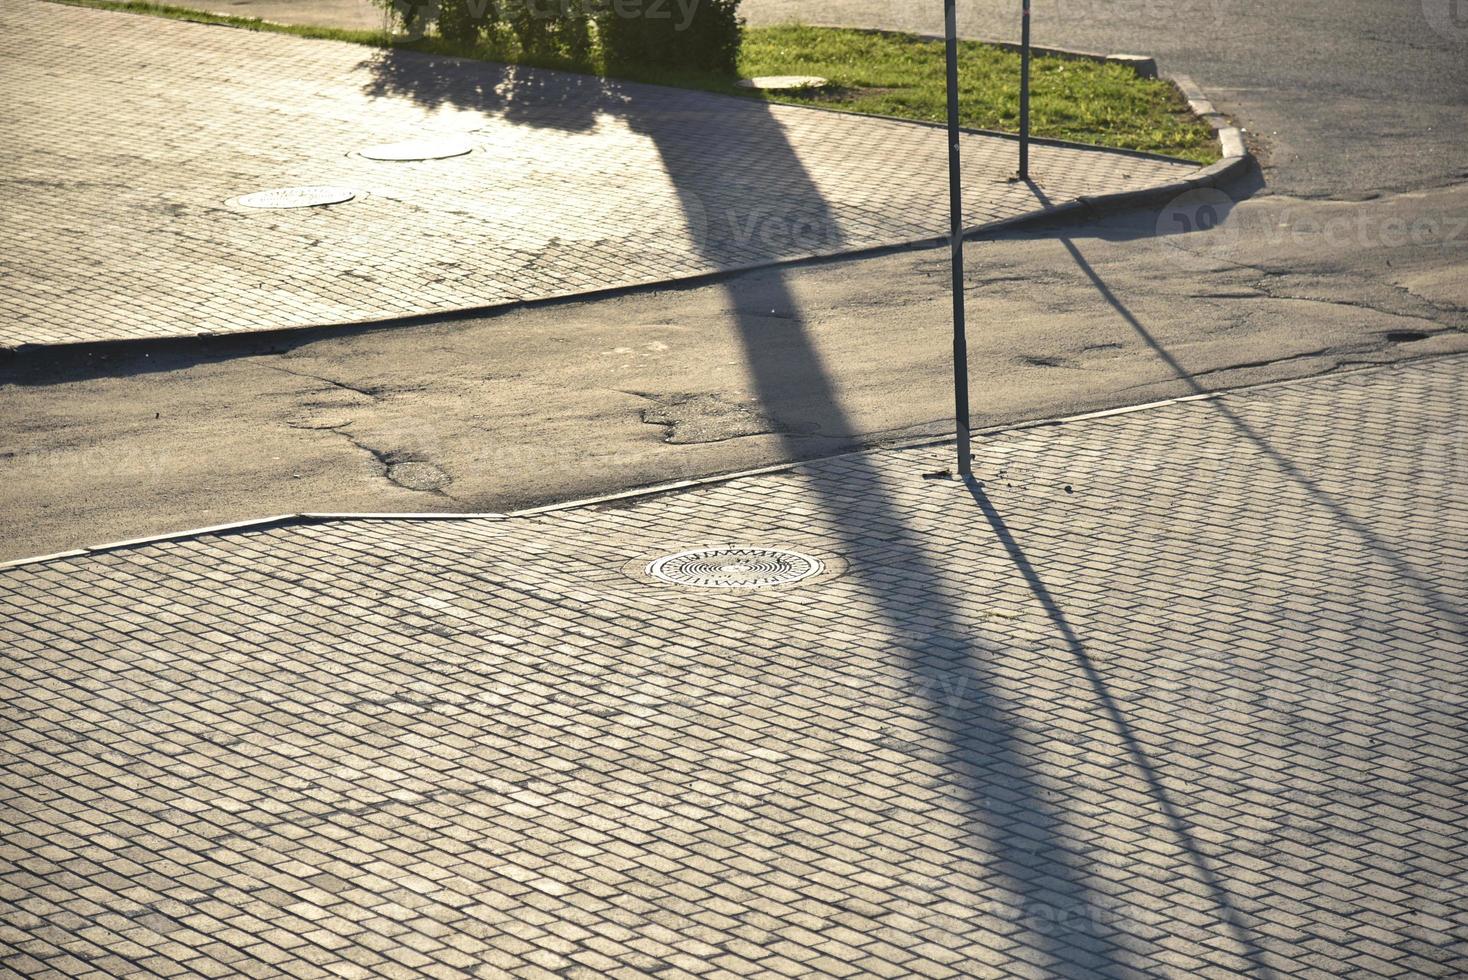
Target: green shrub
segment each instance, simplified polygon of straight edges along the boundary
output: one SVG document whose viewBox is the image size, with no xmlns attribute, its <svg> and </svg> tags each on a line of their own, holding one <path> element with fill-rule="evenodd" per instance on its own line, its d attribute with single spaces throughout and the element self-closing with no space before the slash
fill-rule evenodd
<svg viewBox="0 0 1468 980">
<path fill-rule="evenodd" d="M 522 53 L 538 60 L 562 59 L 581 66 L 589 63 L 592 46 L 589 12 L 579 0 L 497 0 L 496 16 L 510 27 Z"/>
<path fill-rule="evenodd" d="M 449 41 L 467 46 L 473 46 L 488 27 L 490 18 L 485 12 L 493 11 L 493 4 L 482 4 L 473 0 L 440 0 L 437 11 L 437 25 L 440 36 Z"/>
<path fill-rule="evenodd" d="M 420 37 L 432 26 L 443 40 L 466 51 L 525 60 L 534 63 L 596 68 L 595 50 L 599 43 L 602 64 L 607 70 L 636 74 L 641 70 L 672 69 L 735 76 L 744 24 L 737 14 L 740 0 L 375 0 L 392 12 L 410 37 Z"/>
<path fill-rule="evenodd" d="M 599 0 L 598 30 L 607 67 L 613 70 L 633 70 L 644 67 L 657 67 L 735 75 L 744 24 L 737 12 L 740 0 Z"/>
<path fill-rule="evenodd" d="M 492 49 L 506 49 L 533 62 L 566 63 L 587 67 L 591 65 L 592 46 L 591 16 L 585 0 L 376 0 L 392 11 L 408 36 L 421 36 L 429 26 L 436 26 L 439 37 L 470 52 L 487 41 Z"/>
</svg>

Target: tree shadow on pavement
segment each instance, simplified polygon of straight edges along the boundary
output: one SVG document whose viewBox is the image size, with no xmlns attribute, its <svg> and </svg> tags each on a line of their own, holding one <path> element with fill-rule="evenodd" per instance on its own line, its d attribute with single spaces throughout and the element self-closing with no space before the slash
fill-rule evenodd
<svg viewBox="0 0 1468 980">
<path fill-rule="evenodd" d="M 787 169 L 791 151 L 783 130 L 762 100 L 533 68 L 439 58 L 413 51 L 387 50 L 362 63 L 372 77 L 363 90 L 370 96 L 406 98 L 425 108 L 471 111 L 517 125 L 575 133 L 590 132 L 608 120 L 619 121 L 655 145 L 669 172 L 688 230 L 715 269 L 732 269 L 775 260 L 833 253 L 848 245 L 825 204 L 804 173 Z M 859 202 L 847 202 L 846 212 L 866 217 Z M 628 193 L 608 176 L 606 193 Z M 911 238 L 931 237 L 931 232 L 913 231 Z M 867 206 L 878 210 L 880 200 Z"/>
<path fill-rule="evenodd" d="M 1105 921 L 1121 905 L 1098 879 L 1069 814 L 1048 795 L 1043 766 L 987 663 L 991 659 L 958 608 L 937 586 L 945 577 L 921 531 L 891 492 L 871 457 L 855 455 L 843 461 L 844 480 L 811 484 L 820 504 L 852 558 L 848 578 L 874 603 L 895 650 L 905 657 L 911 693 L 926 720 L 947 780 L 961 796 L 968 829 L 963 863 L 971 880 L 985 880 L 1017 939 L 1040 954 L 1049 973 L 1107 973 L 1131 967 L 1139 934 L 1127 944 L 1109 942 L 1118 927 Z M 492 112 L 529 124 L 588 129 L 602 113 L 613 114 L 654 143 L 692 241 L 710 261 L 721 266 L 841 249 L 848 236 L 766 104 L 576 76 L 495 69 L 489 80 L 463 81 L 461 68 L 437 70 L 414 52 L 395 52 L 373 62 L 374 94 L 405 95 L 423 104 Z M 732 278 L 724 284 L 762 413 L 774 419 L 791 457 L 807 456 L 808 434 L 845 436 L 856 432 L 823 365 L 811 331 L 783 275 Z M 1106 708 L 1100 722 L 1116 732 L 1160 813 L 1241 957 L 1259 966 L 1261 952 L 1239 925 L 1222 887 L 1065 616 L 983 492 L 972 485 L 973 498 Z M 1143 933 L 1148 927 L 1123 920 L 1119 929 Z M 941 691 L 965 695 L 957 707 Z M 709 154 L 708 139 L 717 139 L 717 154 Z M 934 893 L 950 883 L 931 881 Z"/>
<path fill-rule="evenodd" d="M 576 132 L 594 129 L 598 113 L 610 109 L 617 100 L 604 79 L 598 76 L 546 71 L 528 67 L 476 61 L 468 71 L 464 59 L 388 47 L 360 64 L 372 77 L 362 90 L 372 98 L 406 98 L 428 109 L 453 109 L 501 116 L 520 125 Z"/>
<path fill-rule="evenodd" d="M 811 483 L 811 490 L 852 559 L 847 576 L 877 609 L 895 652 L 905 657 L 912 699 L 927 723 L 926 741 L 937 746 L 945 779 L 960 794 L 968 835 L 960 842 L 966 871 L 992 889 L 980 900 L 1008 911 L 1004 919 L 1018 930 L 1007 938 L 1024 943 L 1044 958 L 1040 968 L 1052 974 L 1105 974 L 1131 967 L 1138 942 L 1157 937 L 1147 926 L 1103 921 L 1127 904 L 1099 886 L 1092 860 L 1065 809 L 1048 797 L 1043 758 L 1034 753 L 989 664 L 993 658 L 940 585 L 953 569 L 939 567 L 929 541 L 894 495 L 870 456 L 854 455 L 842 460 L 842 479 Z M 639 119 L 634 102 L 623 108 L 627 121 L 654 140 L 684 209 L 693 239 L 712 254 L 722 254 L 724 236 L 749 232 L 773 242 L 796 226 L 840 242 L 843 231 L 773 116 L 766 110 L 740 114 L 738 127 L 724 132 L 728 159 L 760 159 L 759 169 L 710 174 L 700 168 L 662 116 Z M 746 276 L 725 283 L 753 386 L 763 412 L 783 422 L 783 432 L 854 430 L 788 284 L 778 275 L 754 286 Z M 1186 850 L 1225 927 L 1233 925 L 1233 911 L 1148 762 L 1047 591 L 1039 598 L 1108 707 L 1106 723 L 1117 729 L 1177 841 Z M 982 495 L 975 497 L 1006 546 L 1014 542 Z M 1258 949 L 1236 927 L 1231 930 L 1241 956 L 1257 962 Z M 933 689 L 932 678 L 965 695 L 959 709 Z M 1009 552 L 1032 589 L 1038 579 L 1020 551 Z M 778 172 L 780 189 L 772 194 L 759 178 Z M 785 434 L 790 454 L 800 455 L 801 436 Z M 1106 937 L 1129 931 L 1129 942 L 1112 944 Z M 933 881 L 934 892 L 948 883 Z"/>
</svg>

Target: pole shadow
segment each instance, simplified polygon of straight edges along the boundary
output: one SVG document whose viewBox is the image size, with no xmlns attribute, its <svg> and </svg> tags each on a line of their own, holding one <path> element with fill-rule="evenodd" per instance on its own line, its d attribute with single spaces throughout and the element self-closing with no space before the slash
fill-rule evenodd
<svg viewBox="0 0 1468 980">
<path fill-rule="evenodd" d="M 1196 842 L 1186 820 L 1166 789 L 1148 755 L 1122 711 L 1090 654 L 1059 604 L 983 489 L 982 481 L 970 476 L 964 480 L 967 490 L 1034 597 L 1042 607 L 1103 708 L 1112 727 L 1121 737 L 1133 766 L 1141 775 L 1149 793 L 1208 893 L 1221 919 L 1260 977 L 1275 975 L 1263 961 L 1264 953 L 1243 923 L 1221 880 Z"/>
<path fill-rule="evenodd" d="M 1320 487 L 1292 461 L 1223 401 L 1212 400 L 1205 403 L 1209 409 L 1220 416 L 1241 436 L 1258 449 L 1282 475 L 1306 493 L 1309 498 L 1359 539 L 1370 552 L 1391 566 L 1395 574 L 1408 583 L 1434 608 L 1452 617 L 1462 616 L 1463 612 L 1450 597 L 1410 565 L 1364 523 Z M 1210 393 L 1155 336 L 1114 292 L 1085 258 L 1071 238 L 1060 235 L 1059 240 L 1077 267 L 1111 308 L 1165 365 L 1195 394 Z"/>
<path fill-rule="evenodd" d="M 1072 833 L 1065 810 L 1050 799 L 1029 744 L 988 666 L 989 653 L 965 623 L 956 602 L 933 586 L 943 580 L 922 533 L 890 492 L 871 457 L 856 455 L 842 461 L 842 479 L 811 484 L 851 560 L 847 577 L 874 603 L 882 624 L 904 657 L 910 693 L 928 724 L 946 780 L 961 800 L 967 823 L 965 865 L 1015 899 L 996 902 L 1001 915 L 1054 975 L 1135 973 L 1136 940 L 1154 938 L 1144 923 L 1104 921 L 1118 903 L 1090 877 L 1090 859 Z M 374 63 L 374 94 L 408 96 L 423 104 L 497 112 L 523 123 L 575 130 L 591 128 L 602 113 L 618 117 L 654 144 L 694 245 L 710 264 L 724 267 L 843 247 L 847 234 L 766 103 L 575 76 L 574 84 L 528 70 L 502 71 L 497 79 L 464 82 L 457 72 L 439 71 L 414 52 L 395 52 Z M 789 456 L 803 456 L 810 436 L 855 433 L 783 272 L 734 277 L 724 284 L 760 409 L 775 420 Z M 1240 924 L 1225 892 L 1067 619 L 977 483 L 968 491 L 1091 684 L 1155 802 L 1243 958 L 1265 976 L 1261 951 Z M 1127 943 L 1107 940 L 1128 927 L 1135 933 Z M 964 692 L 958 709 L 941 692 Z M 1029 183 L 1037 200 L 1049 205 L 1039 186 Z M 948 883 L 931 880 L 935 893 Z"/>
<path fill-rule="evenodd" d="M 842 461 L 840 477 L 810 485 L 851 558 L 848 578 L 869 598 L 904 658 L 909 681 L 950 784 L 960 795 L 967 820 L 966 865 L 1000 875 L 1000 891 L 1018 900 L 998 902 L 1019 931 L 1011 934 L 1042 954 L 1047 973 L 1098 975 L 1134 970 L 1135 940 L 1155 938 L 1145 924 L 1102 922 L 1118 903 L 1090 877 L 1090 858 L 1072 832 L 1065 809 L 1050 799 L 1040 767 L 988 665 L 990 658 L 953 599 L 934 586 L 944 580 L 923 534 L 889 491 L 872 457 L 857 454 Z M 624 119 L 654 142 L 687 216 L 691 235 L 712 261 L 727 255 L 725 236 L 772 222 L 819 229 L 839 246 L 842 227 L 766 105 L 753 102 L 722 133 L 728 159 L 741 162 L 733 174 L 696 167 L 684 134 L 662 114 L 640 116 L 635 101 L 624 105 Z M 790 454 L 800 453 L 800 432 L 854 431 L 788 284 L 778 270 L 774 276 L 736 277 L 724 284 L 755 392 L 764 412 L 781 421 Z M 1119 731 L 1168 825 L 1185 849 L 1243 957 L 1257 963 L 1262 954 L 1238 925 L 1225 895 L 1116 706 L 1100 687 L 1109 723 Z M 1036 594 L 1073 652 L 1085 653 L 1044 586 Z M 959 710 L 932 689 L 934 676 L 966 695 Z M 1009 552 L 1033 589 L 1038 580 L 1020 551 Z M 997 534 L 1014 544 L 985 498 L 979 498 Z M 1129 943 L 1111 943 L 1107 937 L 1130 929 L 1135 933 Z M 1096 686 L 1101 678 L 1082 655 L 1088 679 Z"/>
</svg>

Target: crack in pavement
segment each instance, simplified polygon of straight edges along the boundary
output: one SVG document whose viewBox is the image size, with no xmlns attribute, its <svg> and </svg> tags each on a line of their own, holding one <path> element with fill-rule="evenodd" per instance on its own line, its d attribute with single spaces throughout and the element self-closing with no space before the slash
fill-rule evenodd
<svg viewBox="0 0 1468 980">
<path fill-rule="evenodd" d="M 1453 303 L 1447 305 L 1419 293 L 1404 284 L 1396 283 L 1390 283 L 1391 287 L 1405 293 L 1414 299 L 1434 309 L 1443 314 L 1460 314 L 1468 312 L 1468 307 Z"/>
<path fill-rule="evenodd" d="M 1395 362 L 1388 360 L 1359 359 L 1364 355 L 1380 353 L 1403 343 L 1412 343 L 1455 331 L 1445 329 L 1431 333 L 1411 332 L 1413 336 L 1394 339 L 1388 334 L 1380 343 L 1366 343 L 1331 347 L 1270 358 L 1189 371 L 1190 377 L 1197 379 L 1228 372 L 1261 368 L 1320 358 L 1340 357 L 1317 370 L 1288 376 L 1290 380 L 1303 380 L 1321 377 L 1345 368 L 1376 366 Z M 1152 388 L 1171 379 L 1163 379 L 1124 386 L 1118 390 L 1126 391 Z M 1225 387 L 1214 391 L 1227 391 L 1232 389 Z"/>
<path fill-rule="evenodd" d="M 366 388 L 323 376 L 312 374 L 307 372 L 297 371 L 277 365 L 267 365 L 270 369 L 305 379 L 313 380 L 330 386 L 360 394 L 377 400 L 381 399 L 384 387 Z"/>
<path fill-rule="evenodd" d="M 380 475 L 398 487 L 416 492 L 430 493 L 459 503 L 458 499 L 444 488 L 453 482 L 452 477 L 439 466 L 419 453 L 401 450 L 381 450 L 350 430 L 357 420 L 353 418 L 317 420 L 311 419 L 312 424 L 297 420 L 286 420 L 289 427 L 304 431 L 328 432 L 341 436 L 357 449 L 370 455 L 381 469 Z M 385 386 L 368 388 L 326 377 L 298 371 L 276 365 L 268 365 L 271 369 L 367 397 L 378 403 L 382 402 Z"/>
<path fill-rule="evenodd" d="M 1230 298 L 1241 300 L 1268 299 L 1280 301 L 1301 302 L 1337 306 L 1370 311 L 1385 316 L 1416 320 L 1432 324 L 1440 328 L 1439 332 L 1446 332 L 1454 328 L 1442 324 L 1440 317 L 1447 312 L 1423 297 L 1414 297 L 1431 308 L 1439 315 L 1435 316 L 1389 309 L 1358 299 L 1339 299 L 1314 296 L 1293 295 L 1283 291 L 1269 289 L 1263 284 L 1269 280 L 1267 276 L 1257 281 L 1253 288 L 1259 290 L 1259 295 L 1242 295 Z"/>
<path fill-rule="evenodd" d="M 1324 357 L 1333 357 L 1339 355 L 1360 355 L 1377 353 L 1392 345 L 1386 342 L 1377 344 L 1364 344 L 1326 348 L 1267 359 L 1244 362 L 1199 370 L 1191 372 L 1192 377 L 1197 378 L 1233 371 L 1265 367 Z M 1377 363 L 1378 362 L 1340 360 L 1319 371 L 1303 377 L 1312 377 L 1335 370 L 1349 364 Z"/>
<path fill-rule="evenodd" d="M 1307 203 L 1354 203 L 1386 201 L 1394 198 L 1457 187 L 1468 182 L 1468 169 L 1457 173 L 1388 185 L 1363 191 L 1340 192 L 1324 191 L 1318 193 L 1298 192 L 1275 192 L 1266 187 L 1255 196 L 1261 199 Z M 1229 91 L 1220 87 L 1217 91 Z"/>
<path fill-rule="evenodd" d="M 381 450 L 360 438 L 345 427 L 328 430 L 342 436 L 356 448 L 370 455 L 382 469 L 381 475 L 395 485 L 411 491 L 433 494 L 458 503 L 459 499 L 443 488 L 452 483 L 452 478 L 441 468 L 427 459 L 417 458 L 418 454 L 406 453 L 399 450 Z"/>
<path fill-rule="evenodd" d="M 1441 332 L 1461 330 L 1460 315 L 1464 309 L 1456 305 L 1446 306 L 1401 284 L 1372 278 L 1370 282 L 1404 294 L 1413 302 L 1433 311 L 1429 314 L 1387 308 L 1362 299 L 1330 298 L 1322 296 L 1300 295 L 1269 284 L 1289 277 L 1340 275 L 1342 270 L 1312 273 L 1300 270 L 1239 261 L 1176 246 L 1199 258 L 1209 258 L 1232 270 L 1253 273 L 1258 277 L 1253 282 L 1231 287 L 1225 285 L 1222 292 L 1194 294 L 1197 299 L 1252 300 L 1268 299 L 1340 306 L 1373 312 L 1385 316 L 1416 320 L 1432 324 Z"/>
</svg>

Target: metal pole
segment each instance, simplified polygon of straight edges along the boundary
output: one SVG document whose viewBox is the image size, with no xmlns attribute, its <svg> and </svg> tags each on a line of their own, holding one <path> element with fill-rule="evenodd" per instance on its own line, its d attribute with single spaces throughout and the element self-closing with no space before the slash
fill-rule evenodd
<svg viewBox="0 0 1468 980">
<path fill-rule="evenodd" d="M 961 477 L 971 476 L 970 426 L 966 332 L 963 275 L 963 240 L 960 145 L 959 140 L 958 67 L 955 0 L 945 0 L 946 83 L 947 89 L 947 122 L 949 146 L 950 225 L 953 311 L 953 358 L 956 420 L 957 424 L 957 470 Z"/>
<path fill-rule="evenodd" d="M 1020 135 L 1018 176 L 1022 179 L 1029 179 L 1029 128 L 1030 58 L 1031 0 L 1022 0 L 1021 74 L 1020 95 Z"/>
</svg>

